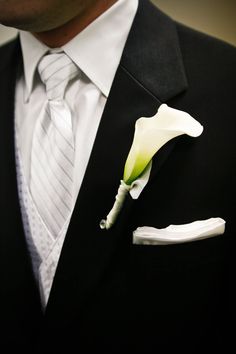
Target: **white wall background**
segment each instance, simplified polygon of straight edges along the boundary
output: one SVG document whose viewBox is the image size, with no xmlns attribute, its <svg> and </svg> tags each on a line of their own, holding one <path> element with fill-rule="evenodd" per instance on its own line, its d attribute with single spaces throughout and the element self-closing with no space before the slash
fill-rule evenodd
<svg viewBox="0 0 236 354">
<path fill-rule="evenodd" d="M 0 44 L 5 42 L 9 40 L 15 36 L 17 32 L 15 29 L 10 28 L 0 25 Z"/>
<path fill-rule="evenodd" d="M 236 45 L 236 0 L 152 0 L 159 8 L 168 14 L 173 18 L 189 26 L 210 34 Z M 9 28 L 0 25 L 0 44 L 10 39 L 16 35 L 16 30 Z"/>
</svg>

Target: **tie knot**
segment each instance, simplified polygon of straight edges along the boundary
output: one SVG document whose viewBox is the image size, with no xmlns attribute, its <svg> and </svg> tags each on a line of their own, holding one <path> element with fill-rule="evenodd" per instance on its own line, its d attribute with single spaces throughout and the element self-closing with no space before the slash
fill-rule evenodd
<svg viewBox="0 0 236 354">
<path fill-rule="evenodd" d="M 72 61 L 65 53 L 57 53 L 53 54 L 48 54 L 43 57 L 39 63 L 38 67 L 38 71 L 42 81 L 45 84 L 47 96 L 49 100 L 59 100 L 63 99 L 65 92 L 66 87 L 71 79 L 72 80 L 78 73 L 79 69 Z"/>
</svg>

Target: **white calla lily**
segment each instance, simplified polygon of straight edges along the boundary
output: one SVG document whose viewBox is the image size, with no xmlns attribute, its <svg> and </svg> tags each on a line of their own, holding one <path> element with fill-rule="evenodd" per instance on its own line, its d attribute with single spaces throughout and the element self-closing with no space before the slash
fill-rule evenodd
<svg viewBox="0 0 236 354">
<path fill-rule="evenodd" d="M 197 137 L 201 135 L 203 128 L 201 124 L 186 112 L 171 108 L 167 104 L 162 104 L 159 108 L 155 116 L 149 118 L 141 117 L 136 121 L 134 139 L 125 164 L 123 179 L 120 184 L 118 192 L 115 198 L 115 202 L 106 219 L 101 221 L 100 226 L 103 229 L 109 229 L 114 223 L 121 209 L 126 196 L 129 191 L 131 195 L 132 188 L 137 188 L 137 182 L 145 173 L 149 179 L 152 158 L 162 146 L 175 137 L 186 134 L 192 137 Z M 145 186 L 148 180 L 142 181 L 141 185 Z M 147 169 L 149 169 L 149 173 L 147 175 Z"/>
<path fill-rule="evenodd" d="M 159 109 L 156 115 L 150 118 L 140 118 L 136 121 L 134 138 L 125 166 L 123 179 L 126 184 L 131 185 L 133 181 L 137 179 L 144 170 L 158 150 L 170 140 L 181 135 L 186 134 L 192 137 L 197 137 L 202 133 L 203 129 L 202 125 L 187 113 L 179 110 L 168 107 L 166 104 L 162 104 Z"/>
</svg>

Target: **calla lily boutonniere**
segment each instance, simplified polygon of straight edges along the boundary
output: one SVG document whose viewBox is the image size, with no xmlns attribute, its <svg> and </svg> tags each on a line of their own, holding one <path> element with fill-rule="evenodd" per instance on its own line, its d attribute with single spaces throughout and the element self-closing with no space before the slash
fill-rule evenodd
<svg viewBox="0 0 236 354">
<path fill-rule="evenodd" d="M 196 137 L 200 136 L 203 130 L 202 125 L 187 113 L 182 111 L 171 108 L 165 104 L 162 104 L 155 115 L 150 118 L 141 117 L 136 121 L 135 128 L 134 139 L 125 164 L 123 178 L 120 182 L 120 184 L 113 207 L 105 219 L 100 222 L 100 227 L 103 229 L 109 229 L 114 223 L 121 209 L 127 193 L 132 194 L 132 189 L 136 188 L 138 182 L 147 179 L 141 186 L 145 186 L 149 177 L 152 159 L 159 149 L 170 140 L 181 135 L 186 134 L 192 137 Z"/>
</svg>

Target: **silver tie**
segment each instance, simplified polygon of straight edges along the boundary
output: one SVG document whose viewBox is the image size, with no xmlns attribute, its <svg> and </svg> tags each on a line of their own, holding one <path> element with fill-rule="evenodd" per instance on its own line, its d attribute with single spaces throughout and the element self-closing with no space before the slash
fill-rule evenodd
<svg viewBox="0 0 236 354">
<path fill-rule="evenodd" d="M 31 194 L 40 216 L 53 237 L 56 238 L 59 234 L 70 215 L 72 210 L 72 200 L 74 165 L 74 157 L 75 151 L 71 115 L 70 109 L 64 99 L 65 91 L 67 85 L 69 81 L 75 78 L 79 70 L 67 55 L 63 53 L 45 55 L 40 62 L 38 66 L 38 70 L 42 81 L 46 87 L 47 100 L 43 107 L 35 125 L 32 144 L 30 186 Z"/>
</svg>

